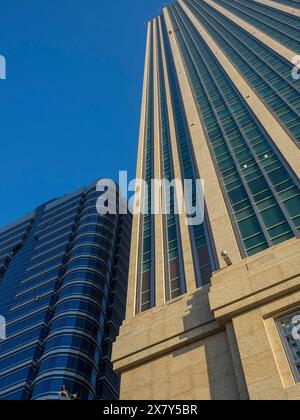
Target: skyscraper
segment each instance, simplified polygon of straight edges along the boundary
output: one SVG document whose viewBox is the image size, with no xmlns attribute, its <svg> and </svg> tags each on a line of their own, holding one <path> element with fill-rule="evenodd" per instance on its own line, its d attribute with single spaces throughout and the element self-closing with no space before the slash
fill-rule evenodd
<svg viewBox="0 0 300 420">
<path fill-rule="evenodd" d="M 121 399 L 299 399 L 300 361 L 299 327 L 300 323 L 300 182 L 300 80 L 295 77 L 294 58 L 300 51 L 300 14 L 294 1 L 195 0 L 180 0 L 164 9 L 162 14 L 148 23 L 148 30 L 137 173 L 137 178 L 158 179 L 203 179 L 205 184 L 205 215 L 203 224 L 188 226 L 185 215 L 174 212 L 175 197 L 171 197 L 169 214 L 141 214 L 134 217 L 128 294 L 127 315 L 113 353 L 114 368 L 121 376 Z M 140 196 L 146 209 L 153 200 L 163 200 L 150 189 Z"/>
<path fill-rule="evenodd" d="M 112 343 L 116 337 L 121 323 L 125 316 L 131 223 L 131 216 L 111 215 L 99 215 L 96 206 L 100 193 L 96 191 L 96 183 L 43 205 L 32 213 L 0 231 L 0 315 L 6 319 L 6 339 L 0 342 L 0 400 L 58 399 L 62 390 L 79 399 L 117 399 L 119 395 L 119 379 L 112 370 L 111 359 Z M 62 394 L 60 398 L 66 398 L 66 394 Z"/>
</svg>

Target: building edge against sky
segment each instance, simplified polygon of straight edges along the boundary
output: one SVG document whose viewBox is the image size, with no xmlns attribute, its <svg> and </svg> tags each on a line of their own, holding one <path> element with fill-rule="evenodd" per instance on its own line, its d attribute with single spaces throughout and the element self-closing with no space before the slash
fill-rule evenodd
<svg viewBox="0 0 300 420">
<path fill-rule="evenodd" d="M 111 362 L 112 344 L 116 337 L 125 314 L 131 230 L 131 215 L 99 215 L 95 206 L 100 193 L 96 191 L 96 182 L 87 187 L 42 205 L 22 219 L 0 230 L 0 314 L 6 318 L 6 339 L 0 342 L 0 400 L 58 399 L 60 391 L 65 387 L 67 392 L 83 400 L 103 399 L 108 400 L 119 399 L 119 377 L 113 372 Z"/>
<path fill-rule="evenodd" d="M 299 147 L 300 139 L 300 82 L 292 79 L 292 58 L 300 52 L 300 15 L 283 2 L 257 1 L 185 0 L 164 8 L 162 15 L 148 23 L 148 29 L 137 172 L 137 178 L 174 178 L 205 179 L 206 215 L 204 225 L 194 228 L 187 226 L 183 215 L 135 215 L 133 221 L 127 314 L 113 351 L 114 368 L 121 376 L 121 399 L 187 400 L 216 399 L 242 400 L 253 399 L 300 399 L 300 342 L 297 338 L 300 310 L 300 191 L 299 187 L 300 159 Z M 222 250 L 230 253 L 227 262 L 222 258 Z M 153 199 L 150 194 L 143 198 L 145 205 Z"/>
</svg>

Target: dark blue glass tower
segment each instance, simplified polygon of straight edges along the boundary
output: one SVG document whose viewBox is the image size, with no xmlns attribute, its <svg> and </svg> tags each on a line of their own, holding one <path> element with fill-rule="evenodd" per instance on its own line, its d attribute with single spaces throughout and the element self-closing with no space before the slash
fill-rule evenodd
<svg viewBox="0 0 300 420">
<path fill-rule="evenodd" d="M 71 394 L 78 394 L 76 398 L 84 400 L 105 399 L 117 399 L 119 394 L 119 380 L 113 371 L 111 361 L 112 344 L 118 334 L 119 328 L 125 316 L 129 252 L 131 229 L 131 216 L 117 215 L 100 216 L 95 206 L 100 193 L 96 191 L 96 183 L 64 197 L 45 204 L 19 221 L 0 230 L 0 315 L 6 318 L 6 340 L 0 341 L 0 400 L 60 399 L 59 392 L 64 388 Z"/>
</svg>

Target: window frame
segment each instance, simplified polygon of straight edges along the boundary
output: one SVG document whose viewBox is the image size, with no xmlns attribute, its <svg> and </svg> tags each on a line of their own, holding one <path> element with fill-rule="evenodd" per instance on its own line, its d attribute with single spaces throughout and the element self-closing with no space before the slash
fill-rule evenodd
<svg viewBox="0 0 300 420">
<path fill-rule="evenodd" d="M 276 321 L 277 330 L 278 330 L 282 344 L 290 366 L 292 372 L 296 383 L 300 383 L 300 371 L 297 369 L 293 354 L 287 341 L 285 333 L 281 323 L 283 321 L 289 317 L 292 319 L 295 315 L 300 315 L 300 308 L 294 312 L 290 313 L 292 314 L 287 314 L 284 316 L 279 317 Z"/>
</svg>

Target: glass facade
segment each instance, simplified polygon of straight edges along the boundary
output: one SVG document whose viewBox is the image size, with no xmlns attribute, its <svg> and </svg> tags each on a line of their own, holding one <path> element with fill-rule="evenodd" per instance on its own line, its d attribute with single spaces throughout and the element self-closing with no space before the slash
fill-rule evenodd
<svg viewBox="0 0 300 420">
<path fill-rule="evenodd" d="M 145 213 L 141 218 L 141 224 L 139 238 L 139 262 L 136 307 L 136 314 L 142 313 L 156 306 L 155 273 L 155 239 L 154 230 L 156 221 L 151 213 L 151 207 L 154 203 L 154 195 L 150 187 L 155 171 L 155 137 L 159 139 L 159 161 L 161 178 L 171 183 L 175 178 L 173 153 L 179 153 L 180 167 L 182 179 L 191 180 L 193 187 L 189 198 L 195 208 L 196 204 L 196 181 L 200 176 L 195 160 L 194 151 L 187 127 L 187 122 L 179 87 L 164 20 L 158 19 L 149 23 L 149 39 L 147 76 L 146 80 L 147 92 L 145 100 L 146 109 L 145 114 L 145 132 L 143 141 L 144 147 L 142 160 L 143 164 L 143 179 L 147 182 L 148 188 L 143 197 L 143 206 Z M 175 210 L 175 190 L 172 186 L 170 191 L 163 190 L 162 200 L 164 211 L 162 227 L 163 237 L 165 288 L 165 297 L 166 301 L 174 299 L 186 293 L 185 269 L 183 255 L 185 251 L 182 244 L 179 216 Z M 210 232 L 208 217 L 206 213 L 204 223 L 190 227 L 189 232 L 193 255 L 194 270 L 197 274 L 195 282 L 199 288 L 210 283 L 212 272 L 216 266 L 213 241 Z M 170 127 L 170 120 L 173 116 L 176 131 L 175 148 L 171 138 Z M 167 103 L 166 80 L 168 80 L 171 98 L 171 113 Z M 156 108 L 158 112 L 158 133 L 156 137 L 154 119 Z M 157 84 L 157 101 L 155 94 Z"/>
<path fill-rule="evenodd" d="M 95 208 L 99 194 L 93 186 L 43 205 L 23 220 L 0 232 L 1 275 L 0 280 L 0 314 L 7 319 L 7 339 L 0 342 L 0 399 L 23 400 L 56 399 L 64 386 L 71 394 L 78 394 L 78 399 L 117 399 L 119 391 L 119 379 L 113 371 L 110 360 L 113 342 L 118 334 L 119 328 L 125 315 L 131 219 L 127 216 L 114 215 L 100 216 Z"/>
<path fill-rule="evenodd" d="M 168 8 L 177 42 L 207 139 L 230 212 L 234 217 L 240 243 L 245 256 L 250 256 L 279 243 L 299 235 L 300 197 L 299 180 L 292 172 L 266 131 L 254 115 L 246 101 L 238 91 L 224 69 L 220 66 L 216 57 L 179 4 L 174 4 Z M 190 8 L 201 22 L 215 14 L 210 10 L 207 14 L 203 1 L 186 1 Z M 217 31 L 218 23 L 223 24 L 222 16 L 217 16 L 217 20 L 210 22 Z M 267 63 L 260 67 L 260 73 L 268 69 Z M 296 104 L 299 106 L 299 95 Z M 275 61 L 277 55 L 273 53 Z"/>
<path fill-rule="evenodd" d="M 300 5 L 298 0 L 272 0 L 276 3 L 294 8 L 300 9 Z"/>
<path fill-rule="evenodd" d="M 300 52 L 300 21 L 295 17 L 286 13 L 270 8 L 258 3 L 241 0 L 216 0 L 215 2 L 224 7 L 237 16 L 244 20 L 289 49 L 298 53 Z"/>
<path fill-rule="evenodd" d="M 148 23 L 148 42 L 143 121 L 145 128 L 142 139 L 142 177 L 149 185 L 155 174 L 161 173 L 161 178 L 172 183 L 179 175 L 182 180 L 192 181 L 193 187 L 189 193 L 190 202 L 196 205 L 196 182 L 209 172 L 199 164 L 204 141 L 208 144 L 210 164 L 215 171 L 220 195 L 232 225 L 233 240 L 242 258 L 249 257 L 300 235 L 300 187 L 299 178 L 270 129 L 255 113 L 250 102 L 242 93 L 235 79 L 239 78 L 252 89 L 270 117 L 286 133 L 290 146 L 299 150 L 300 140 L 300 81 L 292 78 L 293 64 L 276 51 L 269 39 L 273 40 L 296 53 L 300 53 L 300 18 L 259 3 L 242 0 L 216 0 L 212 3 L 201 0 L 184 0 L 168 5 L 161 15 Z M 205 201 L 204 222 L 194 226 L 188 226 L 188 237 L 181 225 L 183 219 L 176 214 L 177 204 L 173 188 L 162 194 L 161 201 L 167 203 L 167 214 L 160 219 L 149 214 L 155 198 L 150 187 L 142 198 L 142 205 L 148 213 L 140 218 L 138 245 L 136 315 L 156 307 L 157 293 L 161 302 L 160 280 L 165 282 L 165 302 L 186 294 L 193 285 L 186 272 L 192 273 L 191 267 L 185 267 L 186 261 L 192 262 L 196 288 L 200 288 L 210 283 L 213 272 L 221 265 L 216 249 L 220 252 L 220 245 L 215 243 L 212 220 L 214 216 L 207 210 L 215 205 L 210 198 L 210 207 Z M 221 50 L 237 72 L 234 78 L 221 63 L 214 49 L 197 25 L 196 20 L 206 32 L 207 36 Z M 195 136 L 197 123 L 190 121 L 189 110 L 191 102 L 196 107 L 202 130 Z M 162 238 L 163 270 L 156 268 L 156 245 Z M 253 34 L 243 28 L 242 20 L 253 26 Z M 254 33 L 258 30 L 268 37 L 262 39 Z M 188 250 L 184 246 L 187 236 L 192 248 Z M 156 273 L 163 273 L 163 279 L 155 278 Z M 225 15 L 226 11 L 231 13 L 231 18 Z M 179 76 L 184 71 L 186 78 Z M 240 19 L 234 23 L 234 16 Z"/>
<path fill-rule="evenodd" d="M 195 0 L 188 0 L 187 3 L 200 21 L 234 65 L 276 118 L 298 145 L 300 144 L 300 106 L 299 102 L 300 90 L 300 80 L 296 81 L 292 79 L 291 74 L 294 65 L 276 53 L 269 47 L 258 40 L 238 25 L 203 1 Z M 300 52 L 300 20 L 297 20 L 298 29 L 296 30 L 295 39 L 296 46 L 294 45 L 292 50 Z M 275 20 L 271 24 L 277 29 L 278 25 Z M 288 24 L 284 22 L 285 30 L 288 31 Z M 284 37 L 280 34 L 281 44 Z M 248 23 L 252 23 L 250 19 L 246 19 Z M 221 4 L 222 2 L 218 0 L 217 3 Z"/>
<path fill-rule="evenodd" d="M 196 194 L 196 186 L 195 188 L 196 179 L 200 179 L 200 174 L 197 170 L 192 143 L 189 134 L 187 121 L 184 109 L 183 101 L 181 96 L 174 63 L 168 38 L 167 30 L 163 19 L 162 23 L 163 31 L 163 41 L 165 49 L 166 58 L 174 118 L 179 156 L 181 164 L 181 168 L 184 179 L 193 181 L 192 201 L 195 206 Z M 206 213 L 204 223 L 191 227 L 190 232 L 190 236 L 192 247 L 194 251 L 194 263 L 197 274 L 197 286 L 200 287 L 210 282 L 212 272 L 216 266 L 214 255 L 214 247 L 212 237 L 209 230 L 208 216 Z"/>
<path fill-rule="evenodd" d="M 179 217 L 175 212 L 175 197 L 174 192 L 168 197 L 164 197 L 168 202 L 166 202 L 166 215 L 164 215 L 164 223 L 165 245 L 166 250 L 165 261 L 166 285 L 166 294 L 168 300 L 173 299 L 185 293 L 186 288 L 183 261 L 180 231 Z M 162 178 L 170 182 L 175 179 L 175 175 L 173 165 L 172 147 L 170 133 L 166 94 L 166 89 L 164 75 L 162 49 L 162 45 L 160 41 L 160 30 L 157 30 L 157 41 L 158 49 L 157 59 L 158 63 L 157 67 L 158 75 L 159 97 L 159 106 L 160 136 L 161 140 L 160 144 L 161 152 L 161 168 Z"/>
<path fill-rule="evenodd" d="M 150 35 L 150 48 L 148 68 L 147 94 L 146 103 L 145 134 L 144 142 L 143 177 L 149 187 L 143 191 L 143 200 L 144 214 L 141 221 L 140 254 L 140 266 L 138 282 L 137 297 L 137 313 L 146 311 L 152 308 L 155 304 L 155 279 L 154 266 L 155 262 L 154 249 L 154 217 L 151 210 L 152 196 L 151 181 L 154 177 L 154 71 L 153 24 L 150 23 L 149 33 Z"/>
</svg>

